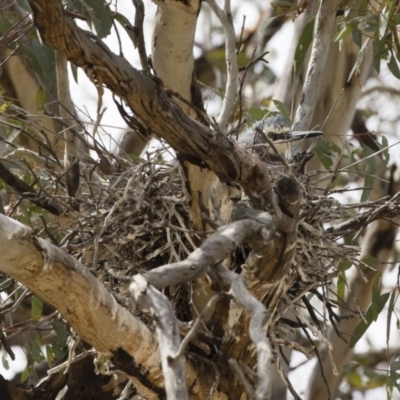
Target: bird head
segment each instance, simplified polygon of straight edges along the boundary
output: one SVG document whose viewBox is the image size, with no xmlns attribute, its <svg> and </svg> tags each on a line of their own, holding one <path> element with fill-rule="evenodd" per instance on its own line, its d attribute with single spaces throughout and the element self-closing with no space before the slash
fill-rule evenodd
<svg viewBox="0 0 400 400">
<path fill-rule="evenodd" d="M 320 136 L 324 133 L 320 131 L 301 131 L 303 132 L 292 131 L 290 126 L 288 120 L 281 115 L 277 115 L 275 116 L 269 117 L 255 124 L 243 133 L 239 135 L 239 142 L 245 145 L 253 145 L 256 150 L 258 147 L 263 154 L 276 155 L 275 150 L 268 143 L 270 140 L 274 145 L 279 154 L 283 154 L 292 147 L 294 142 L 309 138 Z"/>
</svg>

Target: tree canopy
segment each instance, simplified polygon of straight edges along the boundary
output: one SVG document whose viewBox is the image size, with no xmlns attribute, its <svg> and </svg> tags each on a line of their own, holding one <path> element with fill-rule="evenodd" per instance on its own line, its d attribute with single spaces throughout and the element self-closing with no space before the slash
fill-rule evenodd
<svg viewBox="0 0 400 400">
<path fill-rule="evenodd" d="M 127 2 L 39 0 L 5 1 L 1 11 L 0 70 L 0 132 L 2 146 L 0 164 L 0 294 L 2 359 L 4 368 L 15 356 L 13 346 L 22 346 L 28 361 L 19 379 L 28 387 L 0 376 L 0 392 L 10 399 L 130 399 L 134 397 L 180 399 L 351 399 L 379 389 L 391 398 L 399 388 L 398 340 L 392 338 L 400 326 L 396 311 L 399 288 L 396 240 L 400 211 L 400 171 L 396 165 L 398 112 L 397 108 L 400 50 L 398 31 L 400 9 L 397 1 L 285 1 L 218 4 L 215 0 L 155 1 L 157 12 L 149 17 L 150 2 L 135 0 L 128 7 Z M 301 140 L 283 155 L 276 151 L 270 134 L 258 128 L 257 122 L 283 114 L 291 131 L 323 130 L 322 138 Z M 111 93 L 115 109 L 127 126 L 114 151 L 101 139 L 108 128 L 104 122 L 106 93 Z M 70 78 L 83 85 L 78 71 L 83 71 L 97 92 L 97 114 L 84 116 L 84 106 L 71 92 Z M 364 339 L 370 326 L 385 315 L 382 340 L 363 354 L 354 346 Z M 278 37 L 290 56 L 278 73 L 268 65 L 274 58 L 270 41 Z M 307 367 L 308 388 L 299 388 L 295 364 L 301 358 Z M 105 42 L 113 36 L 119 47 L 111 49 Z M 253 27 L 246 22 L 246 13 L 257 18 Z M 281 32 L 289 27 L 295 32 L 291 40 Z M 152 21 L 151 51 L 148 36 L 148 21 Z M 133 46 L 137 62 L 130 60 Z M 367 128 L 375 122 L 376 132 Z"/>
</svg>

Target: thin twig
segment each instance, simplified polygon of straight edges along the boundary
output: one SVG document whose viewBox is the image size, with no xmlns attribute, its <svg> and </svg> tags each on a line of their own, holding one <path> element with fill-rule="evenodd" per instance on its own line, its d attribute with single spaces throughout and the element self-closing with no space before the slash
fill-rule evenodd
<svg viewBox="0 0 400 400">
<path fill-rule="evenodd" d="M 138 50 L 139 55 L 141 64 L 143 70 L 146 74 L 150 75 L 150 67 L 146 51 L 143 30 L 143 24 L 145 13 L 145 8 L 142 0 L 132 0 L 136 10 L 135 19 L 135 27 L 134 25 L 135 33 L 135 43 Z"/>
</svg>

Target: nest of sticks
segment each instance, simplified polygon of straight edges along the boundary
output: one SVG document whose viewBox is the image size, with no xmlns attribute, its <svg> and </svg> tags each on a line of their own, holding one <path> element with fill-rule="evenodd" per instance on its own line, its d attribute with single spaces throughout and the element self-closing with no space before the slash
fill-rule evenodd
<svg viewBox="0 0 400 400">
<path fill-rule="evenodd" d="M 127 168 L 110 179 L 106 186 L 93 186 L 81 199 L 84 206 L 81 210 L 84 216 L 69 230 L 76 232 L 64 246 L 83 263 L 104 283 L 120 304 L 134 312 L 136 311 L 127 289 L 127 282 L 133 275 L 145 272 L 157 267 L 183 260 L 200 245 L 207 234 L 195 230 L 191 222 L 187 197 L 177 163 L 144 161 L 137 165 Z M 289 272 L 281 280 L 266 285 L 267 290 L 280 289 L 275 302 L 293 303 L 311 292 L 333 312 L 337 299 L 329 295 L 329 287 L 332 281 L 340 272 L 337 266 L 344 260 L 355 261 L 357 254 L 357 248 L 336 243 L 340 234 L 329 234 L 324 230 L 325 226 L 343 218 L 348 212 L 339 202 L 328 196 L 316 196 L 306 192 L 302 196 L 302 204 L 299 218 L 297 248 L 293 264 Z M 170 296 L 181 320 L 190 320 L 190 291 L 186 284 L 172 290 Z M 244 243 L 236 252 L 231 268 L 239 271 L 251 251 Z M 280 172 L 272 168 L 270 172 L 272 180 L 276 179 Z M 301 174 L 302 187 L 306 189 L 308 177 Z"/>
</svg>

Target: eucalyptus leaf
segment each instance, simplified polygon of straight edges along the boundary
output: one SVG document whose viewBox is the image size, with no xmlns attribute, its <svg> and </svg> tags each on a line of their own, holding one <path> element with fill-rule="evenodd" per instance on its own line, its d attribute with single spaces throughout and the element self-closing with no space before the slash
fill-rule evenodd
<svg viewBox="0 0 400 400">
<path fill-rule="evenodd" d="M 338 269 L 343 272 L 350 268 L 353 264 L 353 262 L 349 260 L 344 260 L 339 264 Z"/>
<path fill-rule="evenodd" d="M 361 199 L 360 201 L 363 202 L 367 201 L 371 192 L 374 183 L 375 177 L 375 160 L 374 151 L 367 146 L 363 146 L 363 155 L 365 160 L 366 170 L 365 168 L 364 189 L 362 192 Z"/>
<path fill-rule="evenodd" d="M 31 310 L 32 318 L 33 322 L 38 322 L 40 319 L 42 315 L 43 309 L 43 302 L 40 298 L 35 295 L 34 295 L 32 299 L 32 305 Z"/>
<path fill-rule="evenodd" d="M 367 38 L 361 47 L 359 52 L 355 63 L 350 73 L 348 78 L 348 82 L 350 81 L 354 73 L 359 70 L 361 63 L 363 59 L 365 50 L 370 40 L 370 38 Z"/>
<path fill-rule="evenodd" d="M 26 382 L 28 379 L 30 374 L 29 370 L 30 371 L 29 365 L 27 364 L 21 375 L 21 379 L 20 377 L 21 383 L 22 383 Z"/>
<path fill-rule="evenodd" d="M 381 292 L 382 285 L 381 284 L 381 273 L 378 273 L 373 282 L 372 289 L 372 295 L 371 306 L 372 318 L 375 322 L 377 318 L 379 313 L 378 306 L 379 308 L 379 300 Z"/>
<path fill-rule="evenodd" d="M 292 76 L 294 77 L 294 80 L 296 80 L 300 72 L 306 56 L 309 47 L 313 39 L 314 28 L 315 22 L 315 17 L 309 21 L 305 27 L 301 36 L 295 52 L 294 65 L 293 67 L 294 69 Z"/>
<path fill-rule="evenodd" d="M 389 11 L 386 6 L 385 6 L 379 15 L 379 38 L 380 40 L 384 38 L 386 33 L 388 23 L 389 19 Z"/>
<path fill-rule="evenodd" d="M 123 15 L 117 12 L 113 14 L 114 19 L 123 27 L 131 40 L 135 48 L 137 47 L 136 40 L 135 31 L 133 26 L 127 18 Z"/>
<path fill-rule="evenodd" d="M 3 352 L 2 357 L 2 363 L 3 367 L 5 370 L 9 370 L 10 366 L 9 365 L 7 356 L 6 352 Z"/>
<path fill-rule="evenodd" d="M 272 101 L 273 101 L 275 105 L 278 109 L 279 111 L 285 118 L 290 119 L 291 112 L 290 111 L 283 102 L 282 102 L 278 100 L 273 99 Z"/>
<path fill-rule="evenodd" d="M 400 79 L 400 72 L 398 64 L 395 56 L 392 50 L 390 57 L 390 59 L 388 63 L 388 68 L 397 79 Z"/>
<path fill-rule="evenodd" d="M 109 35 L 111 31 L 112 23 L 111 12 L 107 2 L 103 0 L 104 1 L 94 0 L 85 0 L 84 2 L 88 7 L 85 14 L 89 14 L 91 16 L 93 25 L 94 25 L 97 34 L 101 39 Z"/>
<path fill-rule="evenodd" d="M 358 341 L 364 334 L 374 320 L 373 318 L 372 305 L 371 305 L 365 316 L 366 323 L 362 319 L 355 329 L 351 337 L 349 345 L 350 348 L 353 348 Z M 390 292 L 380 295 L 379 300 L 377 305 L 375 305 L 378 315 L 380 314 L 389 298 Z"/>
<path fill-rule="evenodd" d="M 338 278 L 337 285 L 337 296 L 340 300 L 344 301 L 345 299 L 345 282 L 346 284 L 345 273 L 343 272 L 341 272 Z"/>
<path fill-rule="evenodd" d="M 393 290 L 391 294 L 388 307 L 387 322 L 386 331 L 387 329 L 386 336 L 386 342 L 387 346 L 389 346 L 390 332 L 391 324 L 391 320 L 392 314 L 394 310 L 395 300 L 397 295 L 396 290 Z"/>
<path fill-rule="evenodd" d="M 354 30 L 354 27 L 352 25 L 348 24 L 345 24 L 342 29 L 334 36 L 333 41 L 336 42 L 337 42 L 344 39 L 346 37 Z"/>
<path fill-rule="evenodd" d="M 352 37 L 354 42 L 357 46 L 361 48 L 362 42 L 362 36 L 361 32 L 357 29 L 354 29 L 352 32 Z"/>
<path fill-rule="evenodd" d="M 315 151 L 319 159 L 325 168 L 326 170 L 330 170 L 333 165 L 333 162 L 331 156 L 331 152 L 329 148 L 326 144 L 324 140 L 318 140 L 315 147 Z"/>
<path fill-rule="evenodd" d="M 259 121 L 263 119 L 268 112 L 269 111 L 265 109 L 261 109 L 260 107 L 252 107 L 248 110 L 248 114 L 257 121 Z"/>
<path fill-rule="evenodd" d="M 38 109 L 44 108 L 43 107 L 47 101 L 47 95 L 46 91 L 41 88 L 37 91 L 36 98 L 36 105 Z"/>
</svg>

